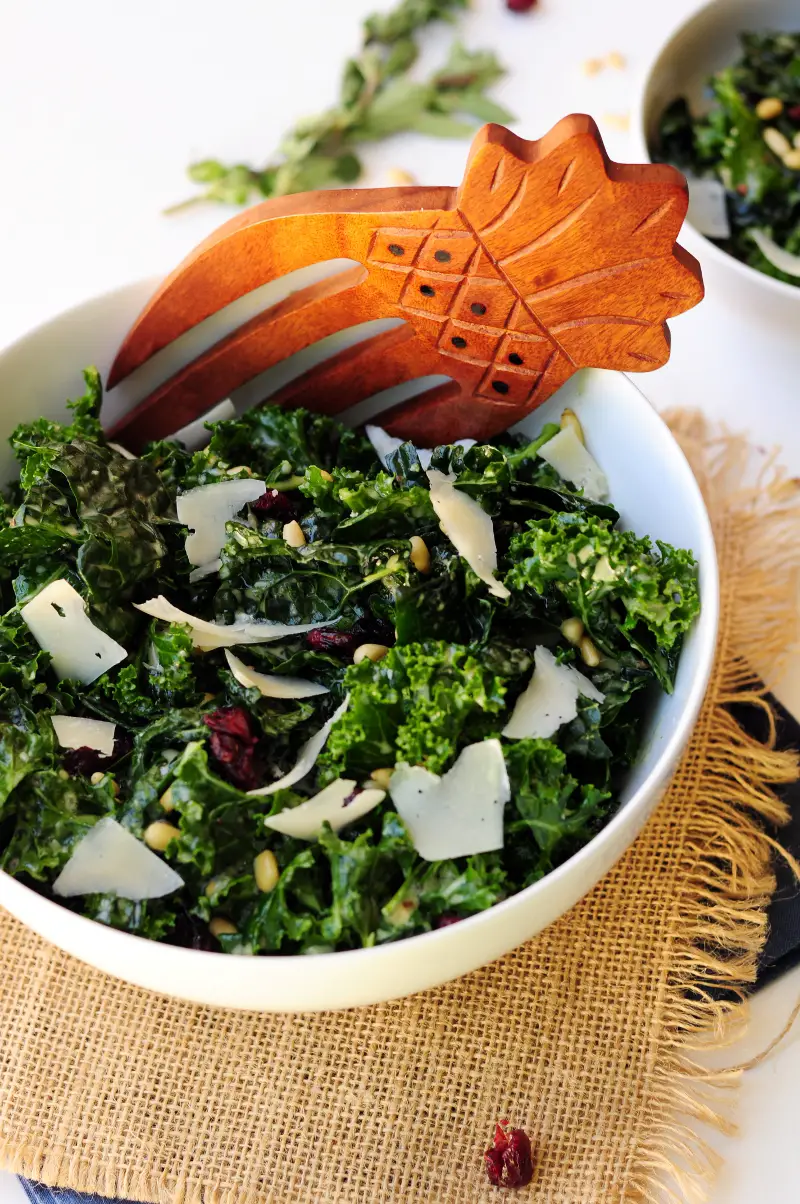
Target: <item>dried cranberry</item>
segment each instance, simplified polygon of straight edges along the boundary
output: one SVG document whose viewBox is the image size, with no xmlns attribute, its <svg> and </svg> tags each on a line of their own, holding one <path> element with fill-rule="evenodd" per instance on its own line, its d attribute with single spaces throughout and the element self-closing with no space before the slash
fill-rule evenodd
<svg viewBox="0 0 800 1204">
<path fill-rule="evenodd" d="M 90 776 L 96 772 L 104 771 L 110 766 L 113 758 L 104 756 L 95 749 L 84 746 L 67 751 L 63 758 L 63 766 L 70 775 Z"/>
<path fill-rule="evenodd" d="M 484 1154 L 484 1161 L 490 1183 L 494 1186 L 512 1188 L 523 1187 L 530 1183 L 533 1175 L 532 1155 L 530 1139 L 522 1129 L 508 1128 L 508 1121 L 502 1120 L 496 1126 L 493 1144 Z"/>
<path fill-rule="evenodd" d="M 89 777 L 96 772 L 106 772 L 119 760 L 130 752 L 132 745 L 132 740 L 126 733 L 115 738 L 113 751 L 111 756 L 104 756 L 98 750 L 84 746 L 67 751 L 63 758 L 63 766 L 70 775 L 80 775 Z"/>
<path fill-rule="evenodd" d="M 444 928 L 460 922 L 461 921 L 461 917 L 451 914 L 444 914 L 437 920 L 435 925 L 436 929 Z"/>
<path fill-rule="evenodd" d="M 256 788 L 260 782 L 255 757 L 255 749 L 259 737 L 252 732 L 249 713 L 242 707 L 233 706 L 221 708 L 204 716 L 202 721 L 212 730 L 209 743 L 212 754 L 223 770 L 223 776 L 240 788 L 246 790 Z"/>
<path fill-rule="evenodd" d="M 317 629 L 306 634 L 306 641 L 309 647 L 318 652 L 329 652 L 333 655 L 351 657 L 357 647 L 364 642 L 363 637 L 352 632 L 345 632 Z"/>
<path fill-rule="evenodd" d="M 537 0 L 505 0 L 507 9 L 513 12 L 524 13 L 533 9 L 537 5 Z"/>
<path fill-rule="evenodd" d="M 281 491 L 274 489 L 269 489 L 261 496 L 251 503 L 251 509 L 254 513 L 287 521 L 297 517 L 300 512 L 300 506 L 298 500 L 290 495 L 288 491 Z"/>
<path fill-rule="evenodd" d="M 800 122 L 800 104 L 789 107 L 786 111 L 786 116 L 792 121 Z"/>
</svg>

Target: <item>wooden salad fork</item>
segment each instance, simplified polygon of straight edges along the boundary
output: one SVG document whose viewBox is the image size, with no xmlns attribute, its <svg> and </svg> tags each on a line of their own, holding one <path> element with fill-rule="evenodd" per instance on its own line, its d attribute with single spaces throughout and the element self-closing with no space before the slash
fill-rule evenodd
<svg viewBox="0 0 800 1204">
<path fill-rule="evenodd" d="M 194 359 L 122 417 L 108 434 L 134 451 L 151 439 L 169 436 L 267 369 L 337 332 L 373 319 L 399 318 L 402 324 L 331 355 L 270 395 L 268 402 L 335 415 L 391 387 L 437 373 L 451 379 L 388 408 L 379 419 L 389 432 L 429 446 L 461 437 L 488 438 L 515 423 L 549 397 L 579 368 L 592 366 L 639 372 L 661 367 L 669 358 L 670 340 L 666 319 L 697 305 L 704 292 L 699 264 L 675 242 L 687 209 L 688 191 L 682 174 L 668 165 L 623 165 L 610 162 L 593 119 L 572 114 L 537 141 L 525 141 L 497 124 L 484 127 L 473 141 L 462 186 L 319 191 L 264 201 L 224 224 L 194 250 L 162 284 L 125 337 L 109 374 L 110 389 L 180 336 L 250 291 L 300 268 L 336 258 L 354 259 L 356 265 L 299 290 L 263 311 Z"/>
</svg>

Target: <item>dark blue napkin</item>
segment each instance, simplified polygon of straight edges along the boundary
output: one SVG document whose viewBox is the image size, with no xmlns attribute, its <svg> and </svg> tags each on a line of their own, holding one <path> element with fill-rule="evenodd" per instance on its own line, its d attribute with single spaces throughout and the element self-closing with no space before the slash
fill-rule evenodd
<svg viewBox="0 0 800 1204">
<path fill-rule="evenodd" d="M 776 858 L 776 889 L 769 911 L 769 935 L 761 957 L 757 988 L 800 962 L 800 890 L 784 860 Z M 19 1179 L 32 1204 L 117 1204 L 97 1195 L 82 1195 L 68 1189 L 52 1189 L 36 1182 Z M 773 834 L 800 860 L 800 782 L 778 790 L 789 805 L 792 817 L 789 825 Z M 800 749 L 800 725 L 775 699 L 771 699 L 777 718 L 779 747 Z M 763 714 L 760 709 L 733 707 L 738 721 L 758 739 L 765 737 Z"/>
</svg>

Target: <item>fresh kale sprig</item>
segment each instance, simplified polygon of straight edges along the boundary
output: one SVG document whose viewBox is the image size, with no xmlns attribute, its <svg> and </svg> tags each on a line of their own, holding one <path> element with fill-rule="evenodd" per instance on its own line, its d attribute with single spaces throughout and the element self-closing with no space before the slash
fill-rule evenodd
<svg viewBox="0 0 800 1204">
<path fill-rule="evenodd" d="M 505 73 L 492 51 L 470 51 L 455 41 L 445 64 L 425 81 L 415 80 L 410 73 L 419 53 L 417 35 L 436 20 L 454 21 L 458 12 L 467 8 L 467 0 L 402 0 L 393 10 L 366 18 L 361 52 L 345 64 L 337 104 L 320 114 L 302 119 L 284 136 L 274 156 L 261 168 L 242 163 L 226 164 L 214 158 L 192 163 L 187 171 L 193 182 L 205 186 L 202 193 L 165 210 L 173 214 L 195 203 L 208 201 L 242 205 L 260 197 L 274 197 L 331 186 L 354 184 L 363 173 L 357 147 L 406 130 L 444 138 L 468 137 L 476 126 L 464 117 L 485 121 L 508 122 L 512 115 L 486 95 L 486 90 Z"/>
</svg>

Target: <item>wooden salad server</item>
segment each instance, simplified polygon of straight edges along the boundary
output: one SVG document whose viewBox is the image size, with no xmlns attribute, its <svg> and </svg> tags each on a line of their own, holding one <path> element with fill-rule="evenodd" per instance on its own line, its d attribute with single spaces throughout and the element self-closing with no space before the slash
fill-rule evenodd
<svg viewBox="0 0 800 1204">
<path fill-rule="evenodd" d="M 257 287 L 307 265 L 337 258 L 354 259 L 356 265 L 298 291 L 262 312 L 186 365 L 121 419 L 109 433 L 134 451 L 150 439 L 168 436 L 276 363 L 343 329 L 376 318 L 401 318 L 404 323 L 330 356 L 269 396 L 269 402 L 336 414 L 392 386 L 438 373 L 451 379 L 395 405 L 379 416 L 388 431 L 427 446 L 461 437 L 485 439 L 510 426 L 547 399 L 579 368 L 591 366 L 638 372 L 652 370 L 667 362 L 671 342 L 665 319 L 695 306 L 704 294 L 699 264 L 675 240 L 687 210 L 688 194 L 684 176 L 668 165 L 623 165 L 610 162 L 593 119 L 572 114 L 537 141 L 526 141 L 497 124 L 484 127 L 473 141 L 462 186 L 319 191 L 264 201 L 224 224 L 196 248 L 163 283 L 127 333 L 110 372 L 109 389 L 194 326 Z"/>
</svg>

